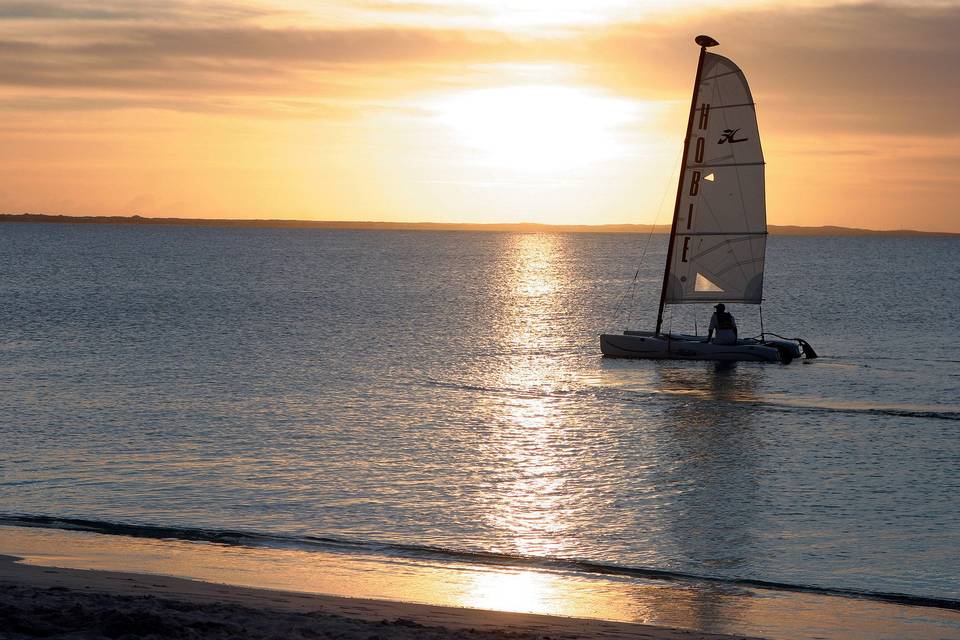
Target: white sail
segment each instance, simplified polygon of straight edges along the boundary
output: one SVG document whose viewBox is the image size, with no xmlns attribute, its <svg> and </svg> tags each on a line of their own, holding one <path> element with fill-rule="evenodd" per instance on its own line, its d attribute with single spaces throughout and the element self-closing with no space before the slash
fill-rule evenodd
<svg viewBox="0 0 960 640">
<path fill-rule="evenodd" d="M 764 166 L 753 99 L 742 71 L 730 60 L 720 55 L 705 53 L 700 83 L 695 89 L 694 110 L 684 178 L 678 203 L 674 244 L 666 282 L 665 303 L 722 302 L 761 303 L 766 237 Z"/>
</svg>

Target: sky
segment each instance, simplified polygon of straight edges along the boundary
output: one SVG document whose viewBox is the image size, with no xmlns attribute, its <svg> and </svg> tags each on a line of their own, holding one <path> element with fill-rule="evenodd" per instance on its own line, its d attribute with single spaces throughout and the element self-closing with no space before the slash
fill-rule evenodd
<svg viewBox="0 0 960 640">
<path fill-rule="evenodd" d="M 0 0 L 0 212 L 231 218 L 574 224 L 669 223 L 698 49 L 692 37 L 705 32 L 721 42 L 715 50 L 743 68 L 757 104 L 766 165 L 768 223 L 960 232 L 955 192 L 960 181 L 960 1 L 864 2 L 693 0 L 229 0 Z"/>
</svg>

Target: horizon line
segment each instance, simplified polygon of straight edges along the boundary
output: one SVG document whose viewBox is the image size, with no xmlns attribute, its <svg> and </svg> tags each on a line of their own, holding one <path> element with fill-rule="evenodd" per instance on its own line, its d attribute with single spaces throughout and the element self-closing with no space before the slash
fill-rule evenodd
<svg viewBox="0 0 960 640">
<path fill-rule="evenodd" d="M 589 233 L 670 233 L 670 224 L 615 223 L 599 224 L 558 224 L 523 222 L 501 223 L 437 222 L 337 220 L 210 218 L 150 217 L 136 214 L 107 216 L 29 213 L 0 213 L 0 223 L 79 224 L 114 224 L 160 226 L 245 227 L 260 228 L 309 228 L 443 231 L 502 231 L 525 232 Z M 908 235 L 959 236 L 960 232 L 905 229 L 893 230 L 882 230 L 830 225 L 814 226 L 767 224 L 770 235 L 805 235 L 809 236 Z"/>
</svg>

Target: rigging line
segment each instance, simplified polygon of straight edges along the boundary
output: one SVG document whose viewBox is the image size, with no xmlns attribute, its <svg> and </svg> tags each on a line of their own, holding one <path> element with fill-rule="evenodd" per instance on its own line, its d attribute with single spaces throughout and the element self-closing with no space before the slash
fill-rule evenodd
<svg viewBox="0 0 960 640">
<path fill-rule="evenodd" d="M 676 169 L 672 171 L 669 178 L 665 184 L 660 201 L 656 210 L 654 220 L 643 247 L 639 263 L 630 292 L 630 303 L 626 318 L 628 325 L 636 316 L 630 317 L 630 309 L 636 311 L 635 296 L 638 285 L 638 278 L 640 269 L 642 266 L 659 218 L 662 211 L 664 202 L 671 185 L 675 180 L 677 171 L 679 171 L 680 159 L 682 152 L 682 147 L 676 155 L 673 165 Z"/>
<path fill-rule="evenodd" d="M 639 267 L 638 267 L 629 290 L 621 295 L 615 311 L 615 317 L 619 318 L 626 309 L 626 305 L 628 297 L 632 297 L 633 291 L 637 285 L 638 275 L 639 277 Z"/>
</svg>

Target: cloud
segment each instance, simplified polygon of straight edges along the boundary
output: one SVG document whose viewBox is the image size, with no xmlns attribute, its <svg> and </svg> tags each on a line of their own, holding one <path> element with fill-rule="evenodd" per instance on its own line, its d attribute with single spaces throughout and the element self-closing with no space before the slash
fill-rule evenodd
<svg viewBox="0 0 960 640">
<path fill-rule="evenodd" d="M 351 97 L 363 99 L 408 93 L 442 82 L 471 64 L 506 62 L 532 57 L 525 45 L 499 33 L 406 29 L 269 29 L 243 26 L 218 28 L 159 26 L 101 25 L 64 38 L 0 39 L 0 86 L 37 91 L 135 93 L 142 99 L 145 93 L 159 98 L 188 94 L 193 102 L 205 95 L 220 97 L 232 95 L 238 98 Z"/>
<path fill-rule="evenodd" d="M 218 20 L 243 21 L 254 20 L 281 13 L 276 10 L 237 5 L 225 2 L 207 2 L 200 4 L 178 0 L 166 0 L 160 3 L 153 0 L 68 0 L 0 0 L 0 22 L 41 21 L 78 21 L 171 23 L 182 22 L 204 23 Z"/>
<path fill-rule="evenodd" d="M 403 14 L 420 14 L 434 16 L 440 15 L 455 16 L 461 18 L 482 15 L 478 8 L 465 5 L 453 5 L 440 2 L 417 2 L 395 1 L 359 0 L 352 3 L 356 9 L 364 11 Z"/>
<path fill-rule="evenodd" d="M 201 29 L 154 28 L 126 31 L 121 39 L 78 47 L 73 51 L 80 56 L 90 56 L 108 60 L 141 60 L 148 65 L 150 61 L 180 58 L 237 61 L 287 62 L 305 66 L 337 64 L 388 64 L 407 61 L 435 61 L 452 63 L 461 60 L 488 60 L 508 58 L 512 43 L 508 38 L 496 34 L 400 29 L 330 30 L 235 28 Z"/>
<path fill-rule="evenodd" d="M 141 16 L 139 12 L 117 7 L 100 7 L 93 5 L 85 5 L 78 3 L 72 6 L 67 6 L 58 2 L 44 2 L 40 0 L 34 0 L 30 2 L 0 2 L 0 20 L 21 20 L 25 19 L 38 20 L 106 20 L 131 19 Z"/>
<path fill-rule="evenodd" d="M 960 95 L 956 66 L 960 58 L 960 40 L 954 35 L 960 27 L 960 6 L 951 3 L 928 6 L 895 6 L 882 3 L 812 8 L 717 12 L 701 24 L 675 23 L 621 25 L 589 43 L 604 76 L 621 90 L 644 94 L 688 92 L 695 47 L 690 42 L 692 33 L 706 31 L 722 42 L 718 52 L 733 57 L 747 73 L 761 111 L 795 119 L 797 128 L 934 134 L 938 130 L 960 131 L 960 123 L 953 117 Z"/>
<path fill-rule="evenodd" d="M 704 30 L 721 41 L 720 52 L 732 56 L 748 73 L 763 117 L 784 131 L 816 133 L 850 131 L 921 135 L 960 132 L 955 113 L 960 96 L 955 67 L 960 57 L 960 6 L 951 2 L 928 5 L 861 4 L 798 8 L 766 7 L 725 11 L 711 10 L 707 17 L 687 13 L 673 19 L 563 30 L 562 34 L 519 36 L 485 30 L 411 28 L 407 27 L 323 29 L 310 26 L 262 28 L 250 22 L 273 12 L 226 4 L 206 4 L 199 13 L 194 3 L 164 3 L 159 11 L 147 2 L 0 2 L 0 85 L 24 91 L 64 93 L 95 98 L 153 100 L 169 109 L 180 101 L 192 111 L 204 100 L 271 100 L 391 97 L 434 88 L 454 78 L 505 63 L 568 65 L 579 70 L 581 81 L 606 85 L 614 91 L 646 99 L 681 99 L 688 95 L 696 52 L 691 36 Z M 46 27 L 20 32 L 9 27 L 11 19 L 44 18 Z M 417 10 L 423 6 L 369 2 L 365 5 Z"/>
</svg>

